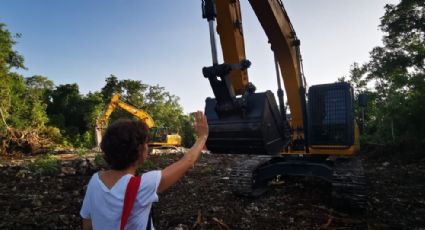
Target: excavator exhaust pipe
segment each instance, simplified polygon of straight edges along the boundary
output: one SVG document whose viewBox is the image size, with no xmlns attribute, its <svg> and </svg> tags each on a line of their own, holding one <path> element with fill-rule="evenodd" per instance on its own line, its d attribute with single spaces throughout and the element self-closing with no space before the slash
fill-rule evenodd
<svg viewBox="0 0 425 230">
<path fill-rule="evenodd" d="M 208 149 L 213 153 L 221 154 L 241 154 L 264 155 L 275 155 L 282 151 L 289 141 L 289 137 L 285 135 L 285 127 L 273 94 L 270 90 L 263 93 L 254 93 L 244 96 L 246 106 L 243 111 L 224 112 L 217 109 L 217 99 L 207 98 L 206 101 L 205 113 L 207 117 L 209 126 L 209 136 L 206 144 Z"/>
</svg>

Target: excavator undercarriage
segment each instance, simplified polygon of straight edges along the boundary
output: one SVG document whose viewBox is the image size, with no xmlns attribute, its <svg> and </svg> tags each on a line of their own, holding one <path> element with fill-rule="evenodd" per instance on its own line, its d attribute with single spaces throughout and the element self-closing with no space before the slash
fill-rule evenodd
<svg viewBox="0 0 425 230">
<path fill-rule="evenodd" d="M 257 155 L 245 161 L 240 162 L 233 167 L 229 178 L 233 192 L 238 195 L 250 197 L 257 197 L 263 194 L 268 189 L 268 185 L 277 178 L 281 179 L 289 176 L 316 177 L 326 181 L 332 188 L 332 204 L 335 208 L 347 210 L 361 211 L 366 208 L 366 200 L 367 192 L 366 181 L 361 163 L 358 158 L 349 157 L 351 158 L 343 157 L 339 158 L 325 157 L 287 156 L 277 156 Z"/>
</svg>

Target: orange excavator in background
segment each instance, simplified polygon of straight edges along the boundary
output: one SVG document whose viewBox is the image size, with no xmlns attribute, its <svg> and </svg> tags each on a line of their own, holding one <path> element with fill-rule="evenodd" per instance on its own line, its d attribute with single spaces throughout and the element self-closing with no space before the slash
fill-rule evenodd
<svg viewBox="0 0 425 230">
<path fill-rule="evenodd" d="M 112 113 L 117 107 L 131 114 L 138 119 L 142 120 L 146 123 L 150 130 L 150 141 L 148 145 L 153 148 L 170 148 L 181 146 L 181 137 L 178 133 L 170 134 L 168 127 L 157 127 L 152 117 L 146 112 L 131 105 L 120 100 L 120 94 L 116 93 L 112 97 L 110 102 L 103 113 L 96 120 L 96 124 L 95 131 L 97 148 L 99 149 L 103 134 L 103 133 L 107 126 L 109 118 Z"/>
<path fill-rule="evenodd" d="M 332 187 L 333 204 L 357 209 L 365 207 L 366 197 L 365 179 L 361 161 L 354 156 L 359 150 L 359 131 L 354 114 L 354 95 L 352 87 L 347 83 L 335 83 L 311 86 L 308 91 L 303 72 L 299 40 L 281 0 L 248 0 L 268 38 L 274 55 L 278 89 L 277 94 L 279 106 L 272 91 L 257 93 L 255 87 L 248 79 L 248 69 L 251 63 L 246 59 L 240 4 L 239 0 L 202 0 L 203 17 L 208 19 L 213 65 L 202 69 L 203 74 L 210 82 L 215 98 L 206 98 L 205 114 L 208 120 L 210 133 L 206 145 L 213 154 L 246 154 L 253 155 L 247 160 L 240 163 L 231 170 L 230 183 L 235 193 L 250 196 L 258 196 L 265 191 L 270 181 L 287 176 L 310 176 L 317 177 L 329 182 Z M 219 65 L 215 37 L 216 29 L 220 38 L 224 62 Z M 286 109 L 282 87 L 282 80 L 285 88 L 290 114 Z"/>
</svg>

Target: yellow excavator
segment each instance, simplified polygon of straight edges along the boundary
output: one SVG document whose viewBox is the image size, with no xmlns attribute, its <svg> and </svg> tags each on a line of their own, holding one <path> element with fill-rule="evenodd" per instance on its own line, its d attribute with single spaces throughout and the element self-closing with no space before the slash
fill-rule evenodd
<svg viewBox="0 0 425 230">
<path fill-rule="evenodd" d="M 361 209 L 366 205 L 366 190 L 365 179 L 361 162 L 355 155 L 359 150 L 359 131 L 354 114 L 354 97 L 353 88 L 347 83 L 335 83 L 311 86 L 308 91 L 303 72 L 299 40 L 281 0 L 248 0 L 267 36 L 274 55 L 278 89 L 277 93 L 278 105 L 273 92 L 269 91 L 257 93 L 254 85 L 248 81 L 248 70 L 251 64 L 246 58 L 240 4 L 239 0 L 202 0 L 203 18 L 208 20 L 213 64 L 202 69 L 204 77 L 208 79 L 215 97 L 206 99 L 205 113 L 208 120 L 210 133 L 206 145 L 213 154 L 246 154 L 253 155 L 247 160 L 239 163 L 231 171 L 230 183 L 234 192 L 241 195 L 254 196 L 261 195 L 266 189 L 268 184 L 273 180 L 287 176 L 311 176 L 320 178 L 328 182 L 332 187 L 332 197 L 335 205 L 348 208 Z M 224 62 L 220 64 L 217 57 L 216 30 L 219 34 Z M 285 88 L 290 114 L 286 109 L 282 87 L 282 80 Z"/>
<path fill-rule="evenodd" d="M 97 148 L 99 149 L 102 138 L 103 133 L 107 126 L 110 116 L 114 110 L 118 107 L 131 114 L 138 119 L 142 120 L 146 123 L 150 130 L 150 141 L 148 145 L 153 148 L 171 148 L 181 146 L 181 137 L 178 133 L 170 134 L 167 127 L 157 127 L 152 117 L 146 112 L 131 105 L 120 100 L 120 94 L 116 93 L 112 97 L 110 102 L 102 115 L 99 116 L 96 120 L 96 124 L 95 131 Z"/>
</svg>

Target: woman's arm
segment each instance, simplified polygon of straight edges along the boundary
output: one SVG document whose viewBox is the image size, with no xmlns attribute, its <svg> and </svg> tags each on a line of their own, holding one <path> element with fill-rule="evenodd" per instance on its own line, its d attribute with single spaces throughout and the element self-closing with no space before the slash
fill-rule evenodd
<svg viewBox="0 0 425 230">
<path fill-rule="evenodd" d="M 198 159 L 202 152 L 202 150 L 208 137 L 208 127 L 207 120 L 204 114 L 198 111 L 194 114 L 195 116 L 195 122 L 194 127 L 197 135 L 197 139 L 195 143 L 187 153 L 178 161 L 174 163 L 162 170 L 161 180 L 157 190 L 159 193 L 164 191 L 174 184 L 183 177 L 188 170 L 193 167 L 193 166 Z"/>
<path fill-rule="evenodd" d="M 90 230 L 94 229 L 92 228 L 92 224 L 91 219 L 84 219 L 83 217 L 83 230 Z"/>
</svg>

